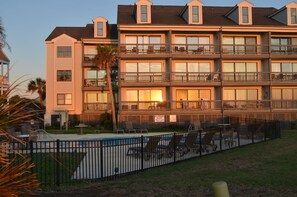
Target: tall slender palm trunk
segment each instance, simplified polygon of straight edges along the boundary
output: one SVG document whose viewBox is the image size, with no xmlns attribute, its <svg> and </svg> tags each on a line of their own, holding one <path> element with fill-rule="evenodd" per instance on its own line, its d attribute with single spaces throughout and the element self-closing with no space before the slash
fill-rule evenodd
<svg viewBox="0 0 297 197">
<path fill-rule="evenodd" d="M 112 109 L 111 114 L 112 114 L 112 118 L 113 130 L 115 131 L 117 128 L 116 116 L 115 105 L 113 91 L 112 83 L 110 73 L 111 75 L 111 71 L 109 66 L 107 64 L 106 68 L 107 74 L 107 81 L 110 94 L 111 105 Z"/>
</svg>

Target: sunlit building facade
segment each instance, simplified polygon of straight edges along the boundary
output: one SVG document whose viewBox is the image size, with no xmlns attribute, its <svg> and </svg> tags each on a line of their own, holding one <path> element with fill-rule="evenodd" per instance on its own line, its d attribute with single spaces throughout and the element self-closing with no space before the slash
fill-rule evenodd
<svg viewBox="0 0 297 197">
<path fill-rule="evenodd" d="M 92 119 L 87 114 L 99 114 L 109 108 L 108 91 L 104 85 L 104 71 L 96 70 L 90 59 L 96 54 L 95 44 L 117 44 L 119 55 L 117 70 L 114 74 L 114 84 L 118 87 L 115 95 L 117 104 L 117 117 L 119 125 L 124 122 L 131 121 L 136 125 L 162 126 L 197 121 L 206 122 L 215 124 L 225 118 L 236 117 L 238 121 L 245 118 L 274 119 L 289 121 L 295 121 L 297 113 L 297 4 L 293 2 L 279 9 L 271 8 L 259 8 L 247 1 L 243 1 L 232 7 L 208 6 L 197 0 L 193 0 L 182 6 L 168 6 L 154 5 L 150 0 L 139 0 L 133 5 L 118 5 L 118 20 L 116 25 L 108 25 L 107 20 L 101 17 L 94 19 L 94 23 L 72 31 L 61 28 L 59 34 L 56 27 L 47 40 L 47 59 L 47 80 L 51 80 L 56 88 L 50 87 L 52 104 L 47 107 L 48 120 L 58 106 L 63 110 L 67 101 L 59 106 L 59 93 L 71 90 L 72 94 L 68 98 L 72 104 L 66 107 L 69 114 L 78 114 L 85 122 Z M 77 47 L 77 51 L 71 51 L 72 55 L 67 70 L 72 72 L 72 81 L 60 82 L 55 79 L 56 72 L 67 63 L 58 63 L 58 57 L 53 57 L 57 50 L 58 45 L 65 45 L 65 38 L 73 43 L 72 47 Z"/>
</svg>

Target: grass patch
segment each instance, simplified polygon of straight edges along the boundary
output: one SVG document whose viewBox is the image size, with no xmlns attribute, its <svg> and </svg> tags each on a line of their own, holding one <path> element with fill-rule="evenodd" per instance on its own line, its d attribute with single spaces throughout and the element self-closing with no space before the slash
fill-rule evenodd
<svg viewBox="0 0 297 197">
<path fill-rule="evenodd" d="M 59 158 L 55 153 L 34 153 L 32 156 L 35 167 L 33 168 L 33 172 L 37 174 L 37 179 L 41 184 L 41 186 L 47 185 L 43 189 L 55 188 L 56 184 L 57 176 L 56 170 L 57 172 L 57 167 L 60 168 L 60 178 L 61 182 L 66 183 L 71 184 L 71 177 L 83 158 L 85 154 L 86 153 L 60 153 L 60 154 Z M 16 155 L 17 157 L 17 162 L 21 162 L 24 158 L 20 155 Z"/>
<path fill-rule="evenodd" d="M 214 196 L 211 187 L 213 182 L 222 180 L 227 182 L 231 196 L 288 196 L 295 196 L 297 192 L 297 172 L 296 168 L 297 164 L 297 132 L 296 130 L 282 131 L 282 138 L 264 143 L 257 144 L 227 151 L 200 158 L 190 160 L 173 165 L 149 170 L 143 173 L 125 177 L 111 182 L 106 182 L 88 189 L 91 191 L 96 190 L 101 192 L 102 196 Z"/>
</svg>

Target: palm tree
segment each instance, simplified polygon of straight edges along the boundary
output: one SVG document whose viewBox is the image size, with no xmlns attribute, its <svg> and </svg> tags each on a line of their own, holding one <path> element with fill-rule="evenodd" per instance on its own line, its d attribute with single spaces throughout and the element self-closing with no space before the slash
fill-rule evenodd
<svg viewBox="0 0 297 197">
<path fill-rule="evenodd" d="M 27 92 L 31 92 L 33 94 L 35 92 L 37 92 L 39 96 L 39 100 L 42 107 L 43 106 L 43 102 L 46 92 L 46 81 L 40 78 L 36 78 L 35 80 L 31 80 L 28 85 L 27 90 Z"/>
<path fill-rule="evenodd" d="M 106 70 L 107 80 L 108 87 L 110 92 L 110 96 L 112 111 L 112 119 L 113 129 L 115 130 L 117 129 L 116 118 L 115 106 L 114 99 L 113 91 L 112 86 L 111 71 L 111 67 L 116 64 L 117 58 L 117 50 L 116 46 L 112 45 L 97 45 L 97 54 L 94 59 L 94 61 L 97 67 L 102 70 Z"/>
<path fill-rule="evenodd" d="M 8 47 L 9 51 L 10 50 L 10 46 L 9 45 L 6 41 L 6 36 L 4 27 L 2 23 L 2 19 L 0 16 L 0 48 Z"/>
</svg>

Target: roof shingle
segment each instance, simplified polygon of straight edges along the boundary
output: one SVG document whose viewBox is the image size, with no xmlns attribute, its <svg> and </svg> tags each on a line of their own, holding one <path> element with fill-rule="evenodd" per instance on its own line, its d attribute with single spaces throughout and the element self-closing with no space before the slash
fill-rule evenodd
<svg viewBox="0 0 297 197">
<path fill-rule="evenodd" d="M 186 21 L 180 16 L 181 13 L 185 6 L 152 6 L 152 25 L 188 25 Z M 227 7 L 207 6 L 203 6 L 203 26 L 232 26 L 239 25 L 234 22 L 225 16 L 233 7 Z M 278 10 L 274 8 L 265 8 L 253 7 L 253 25 L 270 26 L 286 26 L 268 17 L 270 15 Z M 133 5 L 118 5 L 118 25 L 135 25 L 136 23 L 134 12 L 135 6 Z"/>
</svg>

